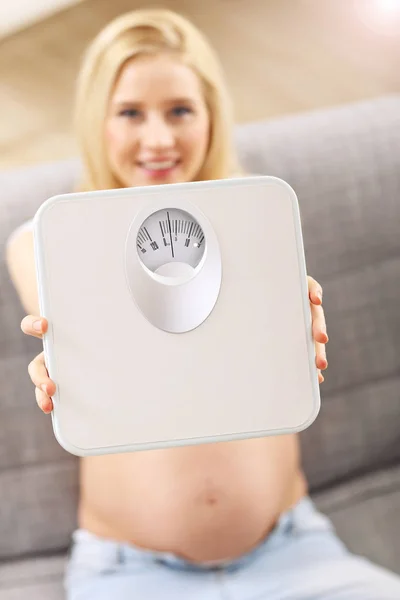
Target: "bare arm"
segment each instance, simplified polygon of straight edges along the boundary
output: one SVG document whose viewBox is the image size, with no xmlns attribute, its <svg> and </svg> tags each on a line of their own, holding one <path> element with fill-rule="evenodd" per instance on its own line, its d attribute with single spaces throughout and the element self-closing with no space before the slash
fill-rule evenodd
<svg viewBox="0 0 400 600">
<path fill-rule="evenodd" d="M 40 317 L 35 266 L 33 232 L 22 227 L 10 239 L 6 249 L 6 261 L 10 276 L 24 308 L 28 314 L 22 321 L 21 328 L 25 334 L 42 339 L 42 335 L 47 331 L 48 324 L 46 319 Z M 53 406 L 51 397 L 55 392 L 55 383 L 49 378 L 44 359 L 44 352 L 40 352 L 31 362 L 28 367 L 28 371 L 35 388 L 35 394 L 38 405 L 45 414 L 52 412 Z M 40 329 L 36 330 L 33 325 L 40 320 Z"/>
<path fill-rule="evenodd" d="M 24 229 L 17 233 L 11 237 L 6 249 L 6 261 L 10 276 L 24 308 L 28 314 L 39 315 L 39 305 L 34 256 L 34 252 L 33 231 Z"/>
</svg>

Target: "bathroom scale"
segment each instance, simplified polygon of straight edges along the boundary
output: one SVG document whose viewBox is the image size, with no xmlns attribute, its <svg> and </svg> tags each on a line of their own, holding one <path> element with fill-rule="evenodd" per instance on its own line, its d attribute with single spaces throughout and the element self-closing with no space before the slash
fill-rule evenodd
<svg viewBox="0 0 400 600">
<path fill-rule="evenodd" d="M 41 314 L 50 325 L 43 339 L 46 367 L 57 388 L 53 401 L 52 421 L 55 437 L 65 450 L 79 456 L 106 454 L 260 437 L 302 431 L 314 421 L 321 407 L 299 206 L 295 191 L 284 181 L 274 177 L 254 176 L 231 179 L 73 193 L 52 197 L 42 204 L 34 218 L 35 257 Z"/>
</svg>

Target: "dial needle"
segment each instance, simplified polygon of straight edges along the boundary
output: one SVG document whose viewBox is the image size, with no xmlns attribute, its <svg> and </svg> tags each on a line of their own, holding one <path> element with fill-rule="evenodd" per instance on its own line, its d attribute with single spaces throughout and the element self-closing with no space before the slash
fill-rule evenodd
<svg viewBox="0 0 400 600">
<path fill-rule="evenodd" d="M 169 212 L 167 211 L 168 222 L 169 226 L 170 239 L 171 245 L 172 256 L 174 259 L 174 251 L 172 237 L 171 223 L 170 220 Z"/>
</svg>

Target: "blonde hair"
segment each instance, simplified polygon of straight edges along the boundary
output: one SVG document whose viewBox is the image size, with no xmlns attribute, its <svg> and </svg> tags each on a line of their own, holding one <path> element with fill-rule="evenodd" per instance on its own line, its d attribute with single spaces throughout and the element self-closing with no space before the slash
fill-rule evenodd
<svg viewBox="0 0 400 600">
<path fill-rule="evenodd" d="M 104 125 L 110 97 L 117 78 L 126 61 L 144 54 L 174 53 L 196 72 L 202 84 L 210 121 L 210 141 L 205 161 L 195 180 L 221 179 L 235 175 L 240 171 L 234 149 L 233 136 L 233 112 L 230 98 L 219 61 L 214 51 L 202 33 L 185 18 L 169 10 L 157 9 L 132 11 L 116 18 L 101 31 L 87 49 L 78 78 L 75 111 L 75 123 L 83 164 L 83 180 L 80 189 L 89 190 L 123 187 L 111 170 L 107 156 L 104 131 Z"/>
</svg>

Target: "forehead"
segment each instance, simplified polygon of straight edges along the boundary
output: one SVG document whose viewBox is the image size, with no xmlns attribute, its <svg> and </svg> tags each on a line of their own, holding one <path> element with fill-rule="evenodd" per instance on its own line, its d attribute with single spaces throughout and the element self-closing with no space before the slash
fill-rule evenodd
<svg viewBox="0 0 400 600">
<path fill-rule="evenodd" d="M 199 100 L 203 95 L 200 79 L 192 69 L 175 57 L 166 54 L 162 55 L 134 57 L 123 66 L 115 85 L 112 100 L 117 101 L 129 101 L 142 102 L 170 97 L 180 98 L 185 97 Z"/>
</svg>

